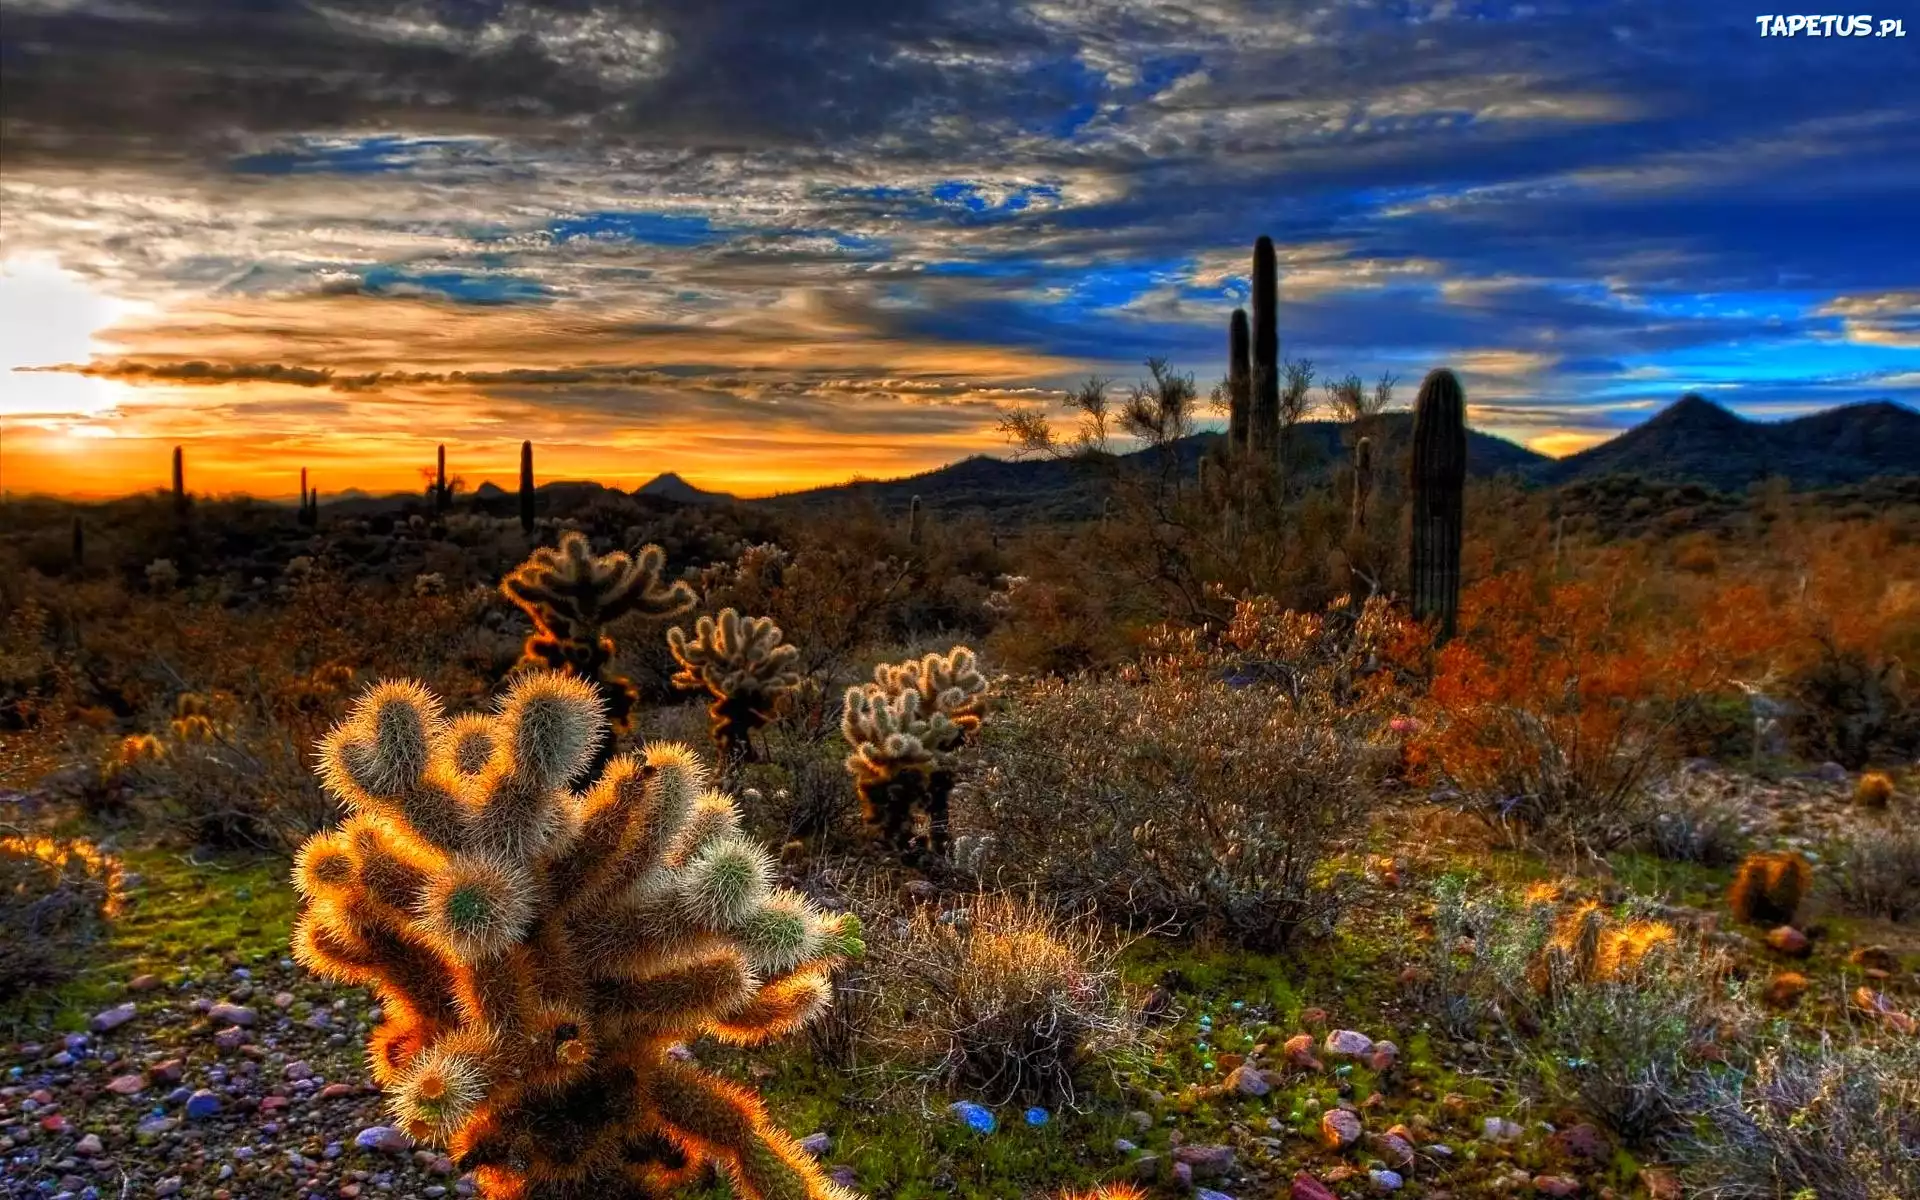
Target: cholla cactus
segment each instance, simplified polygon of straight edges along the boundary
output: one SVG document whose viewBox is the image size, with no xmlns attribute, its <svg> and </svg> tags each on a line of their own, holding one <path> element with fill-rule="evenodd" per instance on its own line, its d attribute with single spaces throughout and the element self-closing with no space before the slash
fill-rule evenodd
<svg viewBox="0 0 1920 1200">
<path fill-rule="evenodd" d="M 926 814 L 929 825 L 928 847 L 936 854 L 946 853 L 948 807 L 956 776 L 957 752 L 983 719 L 987 702 L 987 682 L 977 669 L 974 652 L 959 645 L 946 655 L 930 654 L 919 660 L 877 666 L 873 683 L 850 688 L 845 697 L 842 732 L 853 750 L 845 762 L 858 787 L 863 819 L 894 849 L 908 854 L 920 848 L 912 833 L 916 811 Z"/>
<path fill-rule="evenodd" d="M 621 551 L 596 558 L 585 535 L 568 531 L 556 547 L 540 548 L 501 581 L 501 592 L 530 616 L 537 628 L 524 645 L 521 667 L 563 670 L 595 685 L 614 729 L 624 733 L 639 693 L 630 680 L 607 670 L 617 647 L 604 628 L 631 612 L 662 619 L 684 612 L 695 602 L 690 588 L 682 582 L 663 583 L 664 553 L 656 544 L 644 547 L 636 559 Z"/>
<path fill-rule="evenodd" d="M 326 978 L 375 988 L 385 1015 L 368 1040 L 371 1068 L 401 1128 L 417 1141 L 446 1146 L 461 1170 L 473 1170 L 484 1195 L 517 1197 L 660 1196 L 715 1163 L 731 1177 L 737 1196 L 785 1200 L 846 1198 L 790 1136 L 771 1125 L 755 1092 L 707 1073 L 669 1050 L 702 1035 L 749 1046 L 791 1033 L 821 1014 L 831 1002 L 830 971 L 862 950 L 855 918 L 823 916 L 797 894 L 770 886 L 774 866 L 763 849 L 742 837 L 731 798 L 706 789 L 705 768 L 688 748 L 666 743 L 612 759 L 597 777 L 582 778 L 607 725 L 595 689 L 576 677 L 546 671 L 520 676 L 493 714 L 445 718 L 438 700 L 415 682 L 380 683 L 321 744 L 321 778 L 352 814 L 341 829 L 311 837 L 296 857 L 293 882 L 305 901 L 292 938 L 299 960 Z"/>
<path fill-rule="evenodd" d="M 743 617 L 731 607 L 722 610 L 717 618 L 703 615 L 698 619 L 692 640 L 677 626 L 668 631 L 669 648 L 682 669 L 671 679 L 674 685 L 685 690 L 705 690 L 714 698 L 709 710 L 711 735 L 723 759 L 730 762 L 752 759 L 751 731 L 772 720 L 779 701 L 798 687 L 803 676 L 793 667 L 799 650 L 784 641 L 782 631 L 771 617 Z"/>
</svg>

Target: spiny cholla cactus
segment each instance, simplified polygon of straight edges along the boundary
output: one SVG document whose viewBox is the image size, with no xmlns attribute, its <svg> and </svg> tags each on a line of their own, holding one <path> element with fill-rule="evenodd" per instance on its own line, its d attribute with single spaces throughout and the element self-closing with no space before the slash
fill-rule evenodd
<svg viewBox="0 0 1920 1200">
<path fill-rule="evenodd" d="M 845 762 L 857 785 L 864 821 L 893 848 L 904 853 L 917 849 L 912 831 L 916 810 L 925 813 L 929 822 L 929 846 L 936 855 L 946 853 L 948 808 L 956 774 L 956 754 L 972 731 L 978 728 L 987 708 L 987 685 L 969 648 L 957 645 L 947 655 L 929 654 L 922 659 L 877 666 L 873 683 L 849 688 L 845 697 L 842 731 L 853 751 Z"/>
<path fill-rule="evenodd" d="M 639 693 L 629 679 L 606 671 L 617 647 L 603 629 L 619 618 L 635 611 L 657 619 L 675 616 L 692 607 L 695 597 L 685 582 L 663 583 L 664 553 L 656 544 L 643 547 L 637 560 L 622 551 L 596 558 L 585 535 L 570 531 L 562 536 L 557 547 L 541 547 L 501 581 L 501 592 L 530 616 L 537 628 L 524 647 L 520 666 L 564 670 L 594 684 L 604 702 L 605 712 L 617 731 L 624 732 Z"/>
<path fill-rule="evenodd" d="M 324 977 L 377 990 L 384 1016 L 368 1040 L 372 1072 L 401 1127 L 415 1140 L 443 1146 L 490 1198 L 659 1197 L 715 1164 L 731 1177 L 737 1195 L 772 1200 L 846 1200 L 791 1137 L 771 1125 L 755 1093 L 702 1071 L 669 1050 L 702 1035 L 747 1046 L 797 1031 L 829 1006 L 831 969 L 862 950 L 855 918 L 823 916 L 796 893 L 771 887 L 773 865 L 763 849 L 741 836 L 732 799 L 706 789 L 704 767 L 688 748 L 665 744 L 618 757 L 574 791 L 607 727 L 596 692 L 581 679 L 546 671 L 520 676 L 493 714 L 444 718 L 438 699 L 414 682 L 384 682 L 367 693 L 320 747 L 323 783 L 353 814 L 340 829 L 311 837 L 296 857 L 293 880 L 304 901 L 292 938 L 298 959 Z"/>
<path fill-rule="evenodd" d="M 671 679 L 674 685 L 685 690 L 706 690 L 714 699 L 709 708 L 711 734 L 722 757 L 729 762 L 753 758 L 751 731 L 772 720 L 779 700 L 799 686 L 803 676 L 793 667 L 799 650 L 784 641 L 782 631 L 771 617 L 743 617 L 732 607 L 723 609 L 717 618 L 703 615 L 698 619 L 692 640 L 677 626 L 668 631 L 669 648 L 682 669 Z"/>
</svg>

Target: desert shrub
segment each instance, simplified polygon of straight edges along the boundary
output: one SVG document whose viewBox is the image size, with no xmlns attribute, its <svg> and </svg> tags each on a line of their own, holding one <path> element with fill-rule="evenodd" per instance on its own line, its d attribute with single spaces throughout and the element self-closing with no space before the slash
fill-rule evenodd
<svg viewBox="0 0 1920 1200">
<path fill-rule="evenodd" d="M 1908 824 L 1895 828 L 1872 828 L 1860 830 L 1825 855 L 1833 891 L 1850 912 L 1899 922 L 1920 913 L 1920 831 Z"/>
<path fill-rule="evenodd" d="M 1664 859 L 1718 868 L 1739 861 L 1745 840 L 1744 817 L 1747 802 L 1742 796 L 1743 783 L 1733 778 L 1708 772 L 1688 772 L 1667 777 L 1651 789 L 1652 813 L 1645 825 L 1643 836 L 1646 849 Z"/>
<path fill-rule="evenodd" d="M 874 936 L 867 980 L 904 1011 L 883 1039 L 920 1078 L 953 1092 L 980 1096 L 997 1105 L 1018 1099 L 1041 1104 L 1073 1103 L 1088 1067 L 1104 1052 L 1122 1052 L 1137 1035 L 1133 1008 L 1115 966 L 1118 947 L 1097 922 L 1033 899 L 983 893 L 958 909 L 922 907 L 895 937 Z"/>
<path fill-rule="evenodd" d="M 1815 1045 L 1779 1045 L 1762 1054 L 1750 1069 L 1697 1074 L 1691 1104 L 1704 1115 L 1696 1128 L 1676 1143 L 1675 1150 L 1699 1196 L 1715 1200 L 1773 1200 L 1778 1197 L 1817 1197 L 1821 1200 L 1893 1200 L 1920 1195 L 1920 1043 L 1908 1037 L 1879 1044 L 1838 1045 L 1824 1037 Z"/>
<path fill-rule="evenodd" d="M 1369 780 L 1381 770 L 1386 752 L 1375 740 L 1383 724 L 1371 701 L 1344 707 L 1336 701 L 1344 686 L 1356 695 L 1388 680 L 1340 682 L 1343 658 L 1329 650 L 1332 668 L 1307 651 L 1334 635 L 1319 623 L 1291 667 L 1274 659 L 1264 673 L 1246 666 L 1247 651 L 1188 632 L 1163 641 L 1157 654 L 1125 677 L 1038 681 L 1019 694 L 983 743 L 983 777 L 967 790 L 966 831 L 993 839 L 993 852 L 976 868 L 1002 881 L 1030 882 L 1072 902 L 1096 902 L 1117 918 L 1216 932 L 1248 947 L 1278 948 L 1303 931 L 1324 931 L 1338 915 L 1346 892 L 1331 859 L 1361 827 Z"/>
<path fill-rule="evenodd" d="M 1728 906 L 1738 921 L 1771 926 L 1790 924 L 1812 885 L 1811 866 L 1804 856 L 1794 852 L 1759 852 L 1745 858 L 1727 889 Z"/>
<path fill-rule="evenodd" d="M 85 841 L 51 839 L 11 833 L 0 837 L 0 1001 L 6 1001 L 30 989 L 59 983 L 73 973 L 75 951 L 102 934 L 118 909 L 120 872 L 117 860 Z"/>
</svg>

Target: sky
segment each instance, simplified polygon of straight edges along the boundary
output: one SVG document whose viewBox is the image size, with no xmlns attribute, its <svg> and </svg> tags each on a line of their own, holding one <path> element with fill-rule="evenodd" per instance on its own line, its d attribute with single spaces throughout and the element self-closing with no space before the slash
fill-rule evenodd
<svg viewBox="0 0 1920 1200">
<path fill-rule="evenodd" d="M 537 474 L 632 487 L 665 470 L 742 496 L 917 471 L 1004 446 L 995 424 L 1008 407 L 1050 405 L 1089 372 L 1131 382 L 1158 355 L 1208 389 L 1225 371 L 1226 328 L 1259 234 L 1279 244 L 1282 351 L 1332 375 L 1395 376 L 1404 402 L 1432 366 L 1460 373 L 1475 426 L 1558 456 L 1605 439 L 1693 389 L 1757 419 L 1920 391 L 1920 5 L 1906 37 L 1767 36 L 1752 3 L 1109 0 L 0 0 L 0 489 L 100 497 L 167 485 L 172 446 L 182 445 L 193 490 L 291 497 L 303 466 L 322 490 L 411 488 L 444 442 L 452 474 L 512 484 L 523 438 L 535 442 Z"/>
</svg>

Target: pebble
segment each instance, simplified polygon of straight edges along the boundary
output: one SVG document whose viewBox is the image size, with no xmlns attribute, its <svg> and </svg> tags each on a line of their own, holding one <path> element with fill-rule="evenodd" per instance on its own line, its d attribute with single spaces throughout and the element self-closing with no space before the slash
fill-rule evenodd
<svg viewBox="0 0 1920 1200">
<path fill-rule="evenodd" d="M 136 1124 L 135 1131 L 137 1136 L 146 1137 L 158 1137 L 174 1130 L 181 1123 L 176 1118 L 157 1116 L 148 1118 Z"/>
<path fill-rule="evenodd" d="M 983 1106 L 971 1101 L 959 1101 L 950 1105 L 949 1111 L 971 1128 L 980 1133 L 989 1134 L 994 1133 L 997 1123 L 994 1114 Z"/>
<path fill-rule="evenodd" d="M 1531 1180 L 1535 1190 L 1545 1195 L 1557 1197 L 1566 1197 L 1576 1195 L 1580 1190 L 1579 1182 L 1569 1177 L 1550 1175 L 1537 1175 Z"/>
<path fill-rule="evenodd" d="M 151 1066 L 148 1070 L 149 1077 L 156 1083 L 178 1083 L 184 1075 L 184 1061 L 175 1057 Z"/>
<path fill-rule="evenodd" d="M 1369 1177 L 1375 1189 L 1384 1192 L 1396 1191 L 1403 1186 L 1404 1181 L 1401 1175 L 1394 1171 L 1382 1169 L 1374 1169 L 1369 1172 Z"/>
<path fill-rule="evenodd" d="M 90 1133 L 79 1139 L 74 1148 L 74 1153 L 83 1157 L 91 1157 L 101 1154 L 104 1150 L 104 1146 L 98 1135 Z"/>
<path fill-rule="evenodd" d="M 146 1088 L 146 1080 L 142 1075 L 136 1074 L 117 1076 L 105 1085 L 107 1091 L 117 1095 L 126 1096 L 133 1096 Z"/>
<path fill-rule="evenodd" d="M 1507 1142 L 1516 1140 L 1521 1137 L 1524 1131 L 1518 1124 L 1500 1117 L 1487 1117 L 1483 1124 L 1483 1135 L 1486 1140 L 1498 1142 Z"/>
<path fill-rule="evenodd" d="M 1205 1144 L 1201 1145 L 1180 1145 L 1173 1150 L 1173 1157 L 1177 1165 L 1186 1165 L 1197 1176 L 1203 1178 L 1215 1178 L 1229 1173 L 1234 1167 L 1236 1155 L 1233 1147 L 1223 1144 Z"/>
<path fill-rule="evenodd" d="M 1360 1137 L 1363 1127 L 1360 1118 L 1355 1114 L 1344 1109 L 1335 1108 L 1328 1111 L 1321 1116 L 1320 1127 L 1323 1141 L 1331 1148 L 1340 1149 L 1350 1145 Z"/>
<path fill-rule="evenodd" d="M 1329 1033 L 1324 1043 L 1324 1051 L 1337 1057 L 1359 1058 L 1366 1055 L 1372 1050 L 1374 1043 L 1368 1036 L 1352 1030 L 1336 1030 Z"/>
<path fill-rule="evenodd" d="M 222 1002 L 212 1005 L 207 1012 L 214 1021 L 229 1025 L 243 1027 L 252 1027 L 257 1021 L 256 1011 L 246 1006 Z"/>
<path fill-rule="evenodd" d="M 127 986 L 129 991 L 140 992 L 146 992 L 162 986 L 162 982 L 158 975 L 150 973 L 144 973 L 131 980 Z"/>
<path fill-rule="evenodd" d="M 219 1112 L 223 1106 L 220 1096 L 210 1090 L 201 1089 L 192 1093 L 186 1103 L 185 1111 L 188 1118 L 197 1120 L 210 1117 Z"/>
<path fill-rule="evenodd" d="M 1255 1097 L 1265 1096 L 1271 1090 L 1270 1086 L 1258 1071 L 1242 1065 L 1233 1069 L 1225 1081 L 1225 1086 L 1230 1090 L 1244 1096 Z"/>
<path fill-rule="evenodd" d="M 413 1143 L 404 1133 L 391 1127 L 375 1125 L 362 1130 L 354 1137 L 355 1145 L 362 1149 L 377 1150 L 392 1153 L 401 1152 L 412 1148 Z"/>
<path fill-rule="evenodd" d="M 1114 1148 L 1117 1153 L 1123 1154 L 1130 1154 L 1138 1148 L 1136 1144 L 1124 1138 L 1117 1138 L 1114 1143 Z"/>
<path fill-rule="evenodd" d="M 1293 1177 L 1288 1194 L 1289 1200 L 1338 1200 L 1335 1194 L 1317 1179 L 1305 1171 L 1300 1171 Z"/>
<path fill-rule="evenodd" d="M 312 1074 L 311 1066 L 303 1061 L 296 1061 L 286 1065 L 282 1073 L 284 1078 L 291 1080 L 304 1080 L 310 1078 Z"/>
<path fill-rule="evenodd" d="M 802 1149 L 817 1158 L 823 1156 L 830 1150 L 832 1142 L 831 1138 L 826 1132 L 817 1132 L 801 1139 L 800 1144 Z"/>
<path fill-rule="evenodd" d="M 184 1185 L 182 1179 L 176 1176 L 161 1179 L 155 1186 L 154 1191 L 155 1196 L 163 1198 L 171 1196 L 179 1192 Z"/>
<path fill-rule="evenodd" d="M 89 1020 L 89 1029 L 94 1032 L 106 1032 L 117 1028 L 131 1020 L 137 1015 L 137 1006 L 132 1002 L 127 1002 L 96 1014 Z"/>
</svg>

